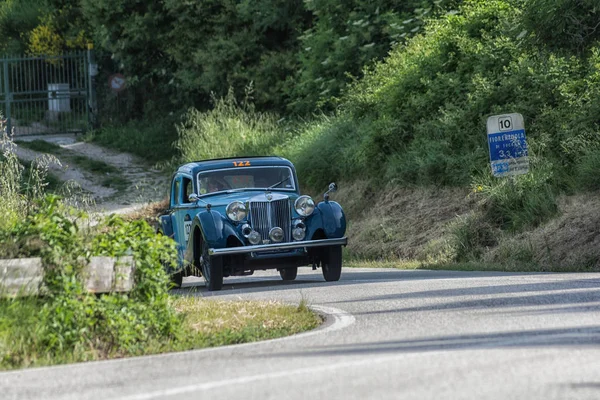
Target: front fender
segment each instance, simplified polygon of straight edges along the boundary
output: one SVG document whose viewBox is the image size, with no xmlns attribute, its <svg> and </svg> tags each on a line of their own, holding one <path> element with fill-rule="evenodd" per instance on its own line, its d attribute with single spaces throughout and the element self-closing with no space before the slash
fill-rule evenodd
<svg viewBox="0 0 600 400">
<path fill-rule="evenodd" d="M 337 202 L 331 201 L 324 201 L 316 205 L 320 212 L 323 225 L 323 230 L 328 238 L 339 238 L 344 236 L 346 229 L 346 219 L 342 207 Z"/>
<path fill-rule="evenodd" d="M 194 252 L 200 249 L 194 249 L 194 245 L 199 242 L 195 236 L 199 233 L 202 235 L 202 240 L 207 242 L 209 248 L 226 248 L 227 238 L 231 236 L 239 237 L 233 226 L 222 214 L 217 211 L 211 210 L 201 212 L 197 214 L 193 221 L 186 251 L 185 258 L 188 262 L 193 262 Z"/>
<path fill-rule="evenodd" d="M 344 236 L 346 229 L 346 220 L 345 215 L 341 207 L 338 203 L 331 201 L 327 202 L 322 202 L 318 204 L 312 216 L 307 219 L 307 237 L 311 237 L 317 230 L 322 229 L 327 238 L 340 238 Z"/>
</svg>

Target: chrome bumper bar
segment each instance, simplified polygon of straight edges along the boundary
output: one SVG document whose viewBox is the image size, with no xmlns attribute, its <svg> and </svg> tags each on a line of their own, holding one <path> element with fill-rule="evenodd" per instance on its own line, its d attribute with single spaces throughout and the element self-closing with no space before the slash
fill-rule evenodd
<svg viewBox="0 0 600 400">
<path fill-rule="evenodd" d="M 347 245 L 347 237 L 343 237 L 341 238 L 304 241 L 284 243 L 279 243 L 263 245 L 245 246 L 240 247 L 222 248 L 218 249 L 210 248 L 208 251 L 209 255 L 214 256 L 218 256 L 251 253 L 258 253 L 262 252 L 291 250 L 303 248 L 318 247 L 328 246 Z"/>
</svg>

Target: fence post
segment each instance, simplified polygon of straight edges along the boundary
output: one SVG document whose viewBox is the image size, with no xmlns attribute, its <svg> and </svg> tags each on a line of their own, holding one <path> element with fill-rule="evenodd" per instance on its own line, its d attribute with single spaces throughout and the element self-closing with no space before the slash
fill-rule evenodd
<svg viewBox="0 0 600 400">
<path fill-rule="evenodd" d="M 87 57 L 88 59 L 88 77 L 87 77 L 89 84 L 89 101 L 88 110 L 92 112 L 89 116 L 89 120 L 91 124 L 94 129 L 98 127 L 98 122 L 97 115 L 98 111 L 97 107 L 96 86 L 96 76 L 98 73 L 98 67 L 96 61 L 92 43 L 88 43 Z"/>
<path fill-rule="evenodd" d="M 9 66 L 7 57 L 3 60 L 4 80 L 4 86 L 6 106 L 6 113 L 5 117 L 7 122 L 6 131 L 9 136 L 13 135 L 12 134 L 11 109 L 12 97 L 10 92 L 9 83 Z"/>
</svg>

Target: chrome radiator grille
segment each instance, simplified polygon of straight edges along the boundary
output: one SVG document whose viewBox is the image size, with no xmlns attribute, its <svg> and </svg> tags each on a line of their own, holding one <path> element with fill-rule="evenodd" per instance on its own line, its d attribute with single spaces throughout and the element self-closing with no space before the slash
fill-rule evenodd
<svg viewBox="0 0 600 400">
<path fill-rule="evenodd" d="M 249 204 L 250 218 L 253 229 L 260 233 L 263 240 L 269 240 L 269 231 L 274 227 L 279 227 L 283 229 L 285 235 L 284 238 L 284 242 L 291 242 L 291 213 L 289 199 L 287 199 L 275 200 L 268 202 L 250 202 Z"/>
</svg>

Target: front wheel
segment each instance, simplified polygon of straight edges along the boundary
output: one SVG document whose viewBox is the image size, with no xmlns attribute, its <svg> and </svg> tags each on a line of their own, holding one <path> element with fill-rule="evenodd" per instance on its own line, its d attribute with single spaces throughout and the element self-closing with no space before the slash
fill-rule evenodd
<svg viewBox="0 0 600 400">
<path fill-rule="evenodd" d="M 202 274 L 205 280 L 208 291 L 217 291 L 222 289 L 223 283 L 223 265 L 221 257 L 211 257 L 208 253 L 208 245 L 203 240 L 202 250 L 202 254 L 200 258 L 200 262 Z"/>
<path fill-rule="evenodd" d="M 321 261 L 321 266 L 323 275 L 326 281 L 337 281 L 340 279 L 342 266 L 342 250 L 341 246 L 333 246 L 323 250 L 323 257 Z"/>
<path fill-rule="evenodd" d="M 181 288 L 183 280 L 183 271 L 181 271 L 170 275 L 170 279 L 173 286 L 173 288 Z"/>
<path fill-rule="evenodd" d="M 292 281 L 296 279 L 298 270 L 298 267 L 293 267 L 295 268 L 290 268 L 280 269 L 279 272 L 282 279 L 282 280 L 287 281 Z"/>
</svg>

